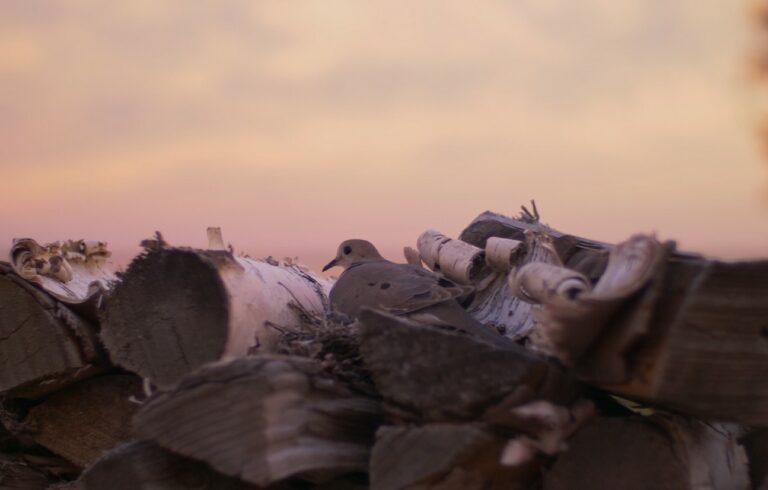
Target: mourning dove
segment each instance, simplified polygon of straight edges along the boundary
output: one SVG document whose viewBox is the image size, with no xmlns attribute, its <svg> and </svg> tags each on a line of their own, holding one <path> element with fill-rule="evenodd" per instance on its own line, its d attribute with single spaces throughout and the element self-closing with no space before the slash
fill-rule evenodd
<svg viewBox="0 0 768 490">
<path fill-rule="evenodd" d="M 471 287 L 458 285 L 423 268 L 407 264 L 397 264 L 384 259 L 372 243 L 364 240 L 353 239 L 342 242 L 338 249 L 337 256 L 323 268 L 323 272 L 335 266 L 344 267 L 344 271 L 333 287 L 329 295 L 331 305 L 335 310 L 355 319 L 363 308 L 381 309 L 387 312 L 431 324 L 454 329 L 494 343 L 504 340 L 502 336 L 479 322 L 460 306 L 457 299 L 471 292 Z"/>
</svg>

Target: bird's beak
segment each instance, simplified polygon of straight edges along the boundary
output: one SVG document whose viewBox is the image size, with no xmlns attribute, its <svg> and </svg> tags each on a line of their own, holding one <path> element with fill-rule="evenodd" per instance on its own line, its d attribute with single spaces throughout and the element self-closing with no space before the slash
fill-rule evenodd
<svg viewBox="0 0 768 490">
<path fill-rule="evenodd" d="M 338 262 L 338 258 L 335 258 L 327 264 L 322 268 L 322 272 L 324 272 L 333 267 L 336 266 L 337 262 Z"/>
</svg>

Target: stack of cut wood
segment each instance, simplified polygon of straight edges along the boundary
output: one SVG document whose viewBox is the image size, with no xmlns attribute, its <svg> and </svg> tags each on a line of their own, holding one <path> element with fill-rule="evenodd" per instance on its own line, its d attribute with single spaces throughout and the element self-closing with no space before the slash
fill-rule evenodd
<svg viewBox="0 0 768 490">
<path fill-rule="evenodd" d="M 291 261 L 257 260 L 233 255 L 213 228 L 209 250 L 169 247 L 158 233 L 124 273 L 114 276 L 104 264 L 105 246 L 75 242 L 42 246 L 29 239 L 16 242 L 10 264 L 0 263 L 0 489 L 396 489 L 700 489 L 768 489 L 768 262 L 726 263 L 676 251 L 674 244 L 639 235 L 616 246 L 566 235 L 540 223 L 535 210 L 515 219 L 484 212 L 456 240 L 428 230 L 406 254 L 408 261 L 475 289 L 462 303 L 474 317 L 508 341 L 494 343 L 430 322 L 428 316 L 406 318 L 366 308 L 356 320 L 332 313 L 326 297 L 334 281 L 318 277 Z"/>
</svg>

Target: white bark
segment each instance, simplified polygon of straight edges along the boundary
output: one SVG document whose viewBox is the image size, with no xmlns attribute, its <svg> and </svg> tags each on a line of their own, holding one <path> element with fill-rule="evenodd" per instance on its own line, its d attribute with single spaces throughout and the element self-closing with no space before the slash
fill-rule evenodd
<svg viewBox="0 0 768 490">
<path fill-rule="evenodd" d="M 76 304 L 85 302 L 110 289 L 116 278 L 113 268 L 107 260 L 111 254 L 107 249 L 107 242 L 76 240 L 68 240 L 63 243 L 57 242 L 41 245 L 31 238 L 14 239 L 10 254 L 11 264 L 15 272 L 24 279 L 38 286 L 63 303 Z"/>
<path fill-rule="evenodd" d="M 484 250 L 459 240 L 454 240 L 434 230 L 426 230 L 418 239 L 417 244 L 421 257 L 430 269 L 439 271 L 449 279 L 462 284 L 474 284 L 484 272 Z"/>
</svg>

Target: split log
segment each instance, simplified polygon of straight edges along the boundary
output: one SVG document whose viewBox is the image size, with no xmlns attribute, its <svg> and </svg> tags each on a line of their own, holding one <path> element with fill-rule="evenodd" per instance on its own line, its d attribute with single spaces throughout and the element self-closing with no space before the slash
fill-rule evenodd
<svg viewBox="0 0 768 490">
<path fill-rule="evenodd" d="M 33 435 L 34 441 L 82 468 L 94 463 L 107 450 L 130 437 L 131 427 L 131 418 L 138 406 L 129 398 L 141 395 L 141 379 L 132 375 L 107 375 L 86 380 L 54 394 L 31 409 L 23 424 L 23 430 Z"/>
<path fill-rule="evenodd" d="M 360 317 L 360 349 L 366 366 L 370 371 L 378 391 L 393 410 L 406 419 L 435 422 L 454 421 L 473 421 L 482 418 L 489 408 L 501 403 L 510 408 L 535 400 L 545 400 L 568 406 L 577 399 L 580 392 L 579 385 L 565 372 L 550 362 L 511 342 L 507 346 L 491 345 L 457 333 L 427 326 L 373 310 L 364 310 Z"/>
<path fill-rule="evenodd" d="M 93 327 L 59 302 L 22 279 L 11 270 L 10 266 L 0 263 L 0 363 L 0 391 L 9 396 L 34 398 L 57 390 L 73 382 L 94 375 L 107 363 L 99 349 Z"/>
<path fill-rule="evenodd" d="M 514 311 L 538 322 L 532 338 L 534 345 L 574 367 L 579 376 L 612 392 L 708 419 L 735 421 L 751 425 L 768 425 L 768 376 L 768 346 L 765 320 L 768 316 L 768 261 L 740 262 L 722 262 L 676 251 L 672 242 L 662 244 L 650 237 L 634 238 L 617 247 L 577 237 L 570 237 L 538 223 L 511 219 L 485 212 L 462 232 L 461 238 L 477 246 L 484 246 L 492 236 L 522 240 L 534 233 L 547 237 L 567 279 L 577 272 L 583 276 L 580 282 L 595 284 L 591 291 L 581 285 L 576 291 L 556 280 L 540 288 L 534 299 L 541 303 L 526 310 L 514 304 Z M 527 272 L 541 282 L 541 271 L 535 271 L 533 265 L 519 268 L 509 290 L 493 287 L 492 291 L 514 292 L 515 282 L 522 282 Z M 558 264 L 545 257 L 526 261 Z"/>
<path fill-rule="evenodd" d="M 147 440 L 123 445 L 108 452 L 91 467 L 86 470 L 78 481 L 78 490 L 188 490 L 205 489 L 228 490 L 255 490 L 263 488 L 217 473 L 204 464 L 172 453 Z"/>
<path fill-rule="evenodd" d="M 276 341 L 281 327 L 293 325 L 305 314 L 324 314 L 327 307 L 326 291 L 331 287 L 329 282 L 292 263 L 282 264 L 234 256 L 229 251 L 206 251 L 158 246 L 135 259 L 110 297 L 102 317 L 102 338 L 114 361 L 121 366 L 151 380 L 160 387 L 170 387 L 183 375 L 208 362 L 242 356 L 252 352 L 269 352 Z"/>
<path fill-rule="evenodd" d="M 421 427 L 382 427 L 378 432 L 371 459 L 371 490 L 397 490 L 401 489 L 482 490 L 528 488 L 530 482 L 538 476 L 538 467 L 535 463 L 522 468 L 504 466 L 501 460 L 507 440 L 502 436 L 473 425 L 455 425 L 434 424 Z"/>
<path fill-rule="evenodd" d="M 5 490 L 44 490 L 57 481 L 50 477 L 43 472 L 31 465 L 19 455 L 0 453 L 0 489 Z"/>
<path fill-rule="evenodd" d="M 204 461 L 220 472 L 259 485 L 267 485 L 291 477 L 297 477 L 316 482 L 328 481 L 341 474 L 367 471 L 370 447 L 380 418 L 380 409 L 377 401 L 355 394 L 334 378 L 324 373 L 319 363 L 308 359 L 280 356 L 256 356 L 206 366 L 188 375 L 173 390 L 153 396 L 140 410 L 133 420 L 138 434 L 182 455 Z"/>
<path fill-rule="evenodd" d="M 628 381 L 621 384 L 604 384 L 606 388 L 614 392 L 668 407 L 704 418 L 733 421 L 760 426 L 768 425 L 768 356 L 768 261 L 730 263 L 700 259 L 673 258 L 668 261 L 667 270 L 650 323 L 651 328 L 647 336 L 634 346 L 627 361 L 632 369 Z"/>
<path fill-rule="evenodd" d="M 555 490 L 581 488 L 613 490 L 619 488 L 628 490 L 643 489 L 693 490 L 704 488 L 723 490 L 743 490 L 749 487 L 745 453 L 732 433 L 725 427 L 712 427 L 698 422 L 669 417 L 653 416 L 596 419 L 581 429 L 569 443 L 570 449 L 560 455 L 551 468 L 544 475 L 543 490 Z"/>
</svg>

